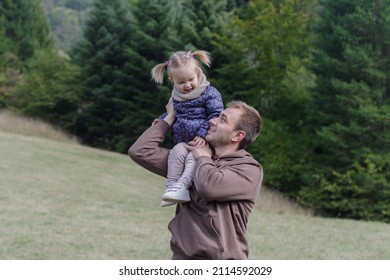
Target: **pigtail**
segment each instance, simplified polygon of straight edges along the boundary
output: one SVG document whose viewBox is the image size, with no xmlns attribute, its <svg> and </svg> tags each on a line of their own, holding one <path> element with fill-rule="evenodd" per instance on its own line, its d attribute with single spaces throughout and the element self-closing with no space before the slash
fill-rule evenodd
<svg viewBox="0 0 390 280">
<path fill-rule="evenodd" d="M 161 63 L 157 65 L 151 70 L 152 79 L 158 84 L 163 84 L 164 72 L 167 67 L 167 63 Z"/>
<path fill-rule="evenodd" d="M 173 67 L 174 68 L 179 67 L 182 65 L 187 65 L 188 62 L 195 62 L 197 66 L 199 66 L 201 72 L 202 68 L 199 62 L 201 62 L 210 68 L 211 62 L 211 57 L 209 52 L 201 50 L 198 50 L 193 52 L 189 51 L 185 52 L 183 51 L 179 51 L 175 53 L 171 56 L 167 62 L 158 64 L 151 70 L 152 79 L 158 84 L 162 84 L 164 77 L 164 71 L 167 70 L 169 75 L 169 69 Z"/>
<path fill-rule="evenodd" d="M 202 50 L 199 50 L 192 52 L 192 56 L 206 65 L 206 66 L 210 67 L 211 63 L 211 57 L 210 53 Z"/>
</svg>

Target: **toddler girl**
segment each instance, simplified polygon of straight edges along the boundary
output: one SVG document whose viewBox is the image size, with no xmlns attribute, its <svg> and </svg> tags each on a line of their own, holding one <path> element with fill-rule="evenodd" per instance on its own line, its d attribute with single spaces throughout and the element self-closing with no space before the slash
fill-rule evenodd
<svg viewBox="0 0 390 280">
<path fill-rule="evenodd" d="M 168 78 L 173 85 L 172 95 L 173 105 L 176 112 L 176 120 L 172 127 L 174 146 L 169 155 L 168 162 L 168 169 L 166 190 L 162 197 L 161 207 L 165 207 L 179 202 L 181 203 L 191 201 L 188 189 L 192 186 L 192 175 L 195 163 L 193 155 L 184 146 L 192 140 L 195 146 L 200 146 L 206 143 L 204 139 L 208 131 L 209 127 L 208 121 L 219 116 L 220 112 L 224 109 L 221 95 L 217 89 L 211 86 L 202 70 L 200 63 L 201 62 L 209 67 L 211 63 L 211 58 L 209 52 L 199 50 L 193 52 L 177 51 L 166 62 L 156 65 L 152 70 L 152 78 L 157 84 L 162 84 L 165 70 L 167 71 Z M 163 119 L 166 113 L 158 118 Z"/>
</svg>

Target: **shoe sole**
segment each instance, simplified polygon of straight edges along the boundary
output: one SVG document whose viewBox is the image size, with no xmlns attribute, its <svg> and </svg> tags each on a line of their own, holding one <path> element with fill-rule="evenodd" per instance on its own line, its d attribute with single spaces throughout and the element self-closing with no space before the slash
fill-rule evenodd
<svg viewBox="0 0 390 280">
<path fill-rule="evenodd" d="M 160 204 L 161 207 L 166 207 L 171 206 L 177 204 L 174 202 L 162 201 Z"/>
<path fill-rule="evenodd" d="M 183 203 L 191 201 L 191 199 L 179 199 L 167 197 L 162 197 L 163 201 L 167 202 L 176 203 Z"/>
</svg>

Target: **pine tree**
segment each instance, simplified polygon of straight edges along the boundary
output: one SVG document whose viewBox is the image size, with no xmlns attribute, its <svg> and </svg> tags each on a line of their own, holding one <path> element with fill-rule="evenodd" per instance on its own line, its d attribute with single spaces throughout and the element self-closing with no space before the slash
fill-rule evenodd
<svg viewBox="0 0 390 280">
<path fill-rule="evenodd" d="M 27 68 L 28 61 L 33 58 L 36 52 L 42 49 L 51 50 L 54 48 L 54 41 L 51 36 L 49 26 L 39 0 L 23 1 L 25 0 L 2 0 L 0 4 L 0 97 L 0 107 L 7 107 L 7 99 L 13 92 L 16 85 L 21 79 L 23 70 Z"/>
<path fill-rule="evenodd" d="M 307 69 L 310 61 L 309 54 L 311 36 L 310 25 L 314 18 L 313 10 L 316 4 L 314 1 L 299 1 L 287 0 L 279 1 L 258 0 L 252 1 L 242 9 L 238 10 L 232 20 L 228 35 L 218 37 L 217 42 L 220 53 L 227 60 L 218 69 L 217 87 L 224 93 L 226 99 L 239 99 L 245 101 L 259 110 L 264 119 L 264 129 L 258 140 L 248 148 L 252 153 L 262 164 L 266 172 L 265 183 L 269 186 L 283 191 L 292 196 L 296 195 L 301 185 L 307 155 L 304 148 L 307 144 L 308 138 L 304 128 L 308 108 L 307 104 L 310 99 L 309 90 L 313 83 L 313 76 Z"/>
<path fill-rule="evenodd" d="M 136 31 L 127 52 L 131 60 L 137 62 L 126 64 L 126 71 L 131 74 L 131 91 L 132 107 L 123 121 L 128 128 L 126 133 L 128 141 L 127 142 L 127 149 L 152 122 L 164 112 L 166 103 L 168 102 L 171 90 L 169 83 L 165 80 L 164 85 L 156 85 L 151 78 L 151 70 L 156 64 L 164 62 L 171 54 L 174 49 L 173 45 L 176 39 L 175 35 L 171 28 L 173 19 L 175 15 L 171 1 L 159 0 L 147 0 L 143 1 L 139 1 L 132 6 L 132 12 L 134 16 L 133 27 Z"/>
<path fill-rule="evenodd" d="M 74 128 L 77 135 L 83 139 L 84 143 L 90 145 L 110 150 L 123 151 L 123 136 L 129 128 L 123 125 L 123 121 L 129 113 L 132 107 L 132 88 L 131 84 L 132 74 L 127 72 L 126 65 L 139 63 L 132 59 L 127 50 L 133 37 L 133 32 L 130 28 L 130 19 L 127 7 L 122 0 L 96 0 L 87 21 L 83 39 L 74 50 L 74 57 L 82 69 L 82 78 L 83 76 L 80 112 Z"/>
<path fill-rule="evenodd" d="M 222 80 L 221 87 L 233 98 L 244 99 L 263 112 L 277 117 L 280 113 L 275 104 L 287 94 L 285 79 L 291 74 L 298 73 L 303 66 L 307 65 L 310 34 L 308 30 L 308 24 L 311 19 L 310 8 L 316 4 L 311 1 L 294 1 L 290 0 L 276 1 L 257 0 L 251 2 L 234 17 L 229 34 L 217 40 L 220 49 L 224 49 L 225 56 L 232 58 L 219 69 Z M 236 83 L 238 79 L 242 83 Z M 230 80 L 230 83 L 223 83 Z"/>
<path fill-rule="evenodd" d="M 229 0 L 225 1 L 227 2 L 227 10 L 230 11 L 231 11 L 246 5 L 248 4 L 248 0 Z"/>
<path fill-rule="evenodd" d="M 313 139 L 313 147 L 314 156 L 312 160 L 315 165 L 312 176 L 302 194 L 302 198 L 306 203 L 328 215 L 351 218 L 390 221 L 390 73 L 390 0 L 367 1 L 363 0 L 341 0 L 337 1 L 323 0 L 322 4 L 321 21 L 318 28 L 318 36 L 317 49 L 315 57 L 316 63 L 314 70 L 318 78 L 317 86 L 315 91 L 312 118 L 316 135 Z"/>
<path fill-rule="evenodd" d="M 50 29 L 42 7 L 40 0 L 32 0 L 28 1 L 20 0 L 2 0 L 1 7 L 2 16 L 5 26 L 5 36 L 10 42 L 8 46 L 8 51 L 14 53 L 20 61 L 25 61 L 34 56 L 34 51 L 38 49 L 51 48 L 54 46 L 54 41 L 50 33 Z"/>
<path fill-rule="evenodd" d="M 223 54 L 214 44 L 215 37 L 229 32 L 228 27 L 230 12 L 227 2 L 223 0 L 188 0 L 183 2 L 181 9 L 177 12 L 177 19 L 175 22 L 175 29 L 178 37 L 179 45 L 182 50 L 205 50 L 211 53 L 212 57 L 212 64 L 210 69 L 208 68 L 204 69 L 208 78 L 214 86 L 214 82 L 218 77 L 216 70 L 226 59 Z M 235 4 L 231 3 L 232 7 L 229 7 L 232 9 Z"/>
<path fill-rule="evenodd" d="M 203 49 L 210 52 L 215 48 L 212 44 L 213 33 L 220 33 L 223 25 L 223 20 L 227 10 L 226 1 L 222 1 L 208 0 L 204 1 L 198 0 L 189 0 L 187 1 L 183 1 L 181 9 L 177 12 L 177 19 L 175 22 L 175 26 L 178 38 L 179 38 L 184 50 L 188 50 Z"/>
<path fill-rule="evenodd" d="M 5 52 L 7 49 L 7 43 L 8 39 L 6 36 L 6 25 L 5 12 L 4 8 L 2 4 L 0 4 L 0 60 L 0 69 L 2 68 L 4 64 L 3 60 L 3 56 Z"/>
<path fill-rule="evenodd" d="M 6 53 L 8 49 L 8 46 L 9 42 L 7 37 L 6 36 L 6 26 L 5 11 L 2 5 L 0 3 L 0 108 L 5 107 L 5 96 L 9 94 L 8 93 L 7 76 L 5 72 L 7 68 L 6 65 Z"/>
<path fill-rule="evenodd" d="M 69 132 L 72 133 L 71 129 L 74 124 L 79 104 L 80 88 L 80 69 L 75 65 L 66 57 L 60 56 L 55 52 L 51 52 L 44 50 L 36 52 L 35 56 L 28 62 L 28 71 L 23 74 L 23 78 L 16 87 L 14 92 L 8 101 L 8 107 L 20 112 L 24 115 L 40 119 Z"/>
</svg>

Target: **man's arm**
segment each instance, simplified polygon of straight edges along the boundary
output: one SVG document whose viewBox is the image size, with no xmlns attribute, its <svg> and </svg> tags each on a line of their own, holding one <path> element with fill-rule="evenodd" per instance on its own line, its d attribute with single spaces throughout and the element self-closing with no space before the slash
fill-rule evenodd
<svg viewBox="0 0 390 280">
<path fill-rule="evenodd" d="M 166 177 L 167 173 L 167 161 L 170 150 L 165 148 L 160 147 L 160 145 L 164 140 L 166 134 L 175 120 L 175 112 L 172 105 L 172 101 L 170 100 L 166 107 L 167 109 L 167 114 L 164 119 L 158 122 L 152 126 L 147 129 L 128 150 L 128 154 L 130 158 L 143 167 L 152 172 L 158 175 Z"/>
<path fill-rule="evenodd" d="M 206 200 L 228 201 L 239 200 L 248 200 L 255 202 L 259 193 L 263 176 L 263 172 L 261 166 L 254 161 L 253 163 L 238 161 L 237 164 L 231 164 L 223 168 L 218 168 L 209 156 L 202 156 L 196 159 L 196 167 L 194 171 L 194 185 L 199 194 Z"/>
</svg>

